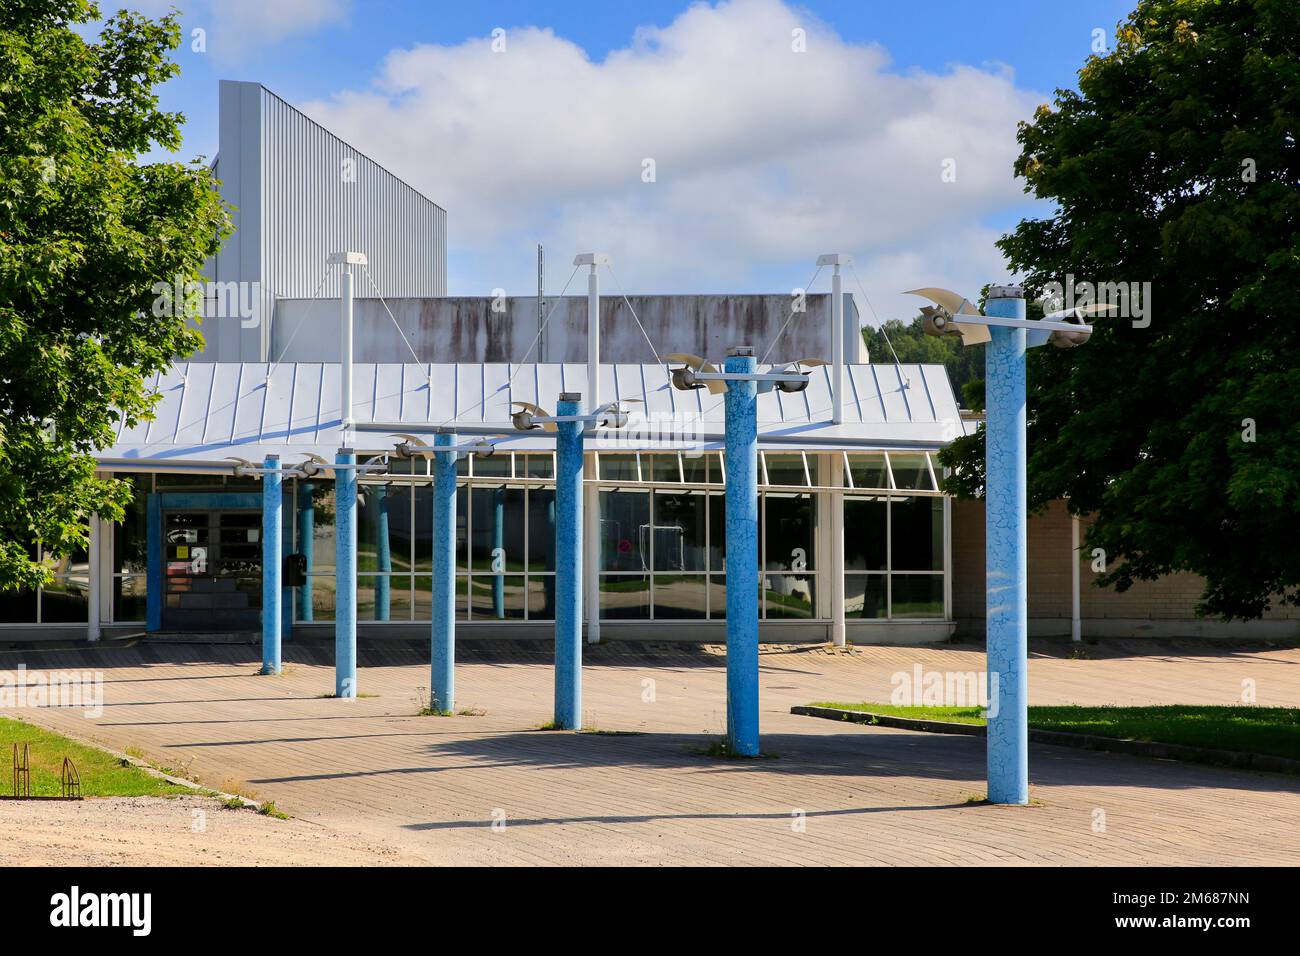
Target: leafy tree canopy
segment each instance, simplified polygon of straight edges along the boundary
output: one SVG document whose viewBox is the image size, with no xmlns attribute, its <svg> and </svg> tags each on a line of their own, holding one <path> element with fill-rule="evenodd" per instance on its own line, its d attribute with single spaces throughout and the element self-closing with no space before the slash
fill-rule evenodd
<svg viewBox="0 0 1300 956">
<path fill-rule="evenodd" d="M 179 70 L 168 56 L 181 40 L 175 15 L 155 21 L 123 11 L 106 23 L 95 39 L 85 40 L 76 27 L 99 20 L 98 7 L 86 0 L 6 0 L 0 7 L 0 588 L 33 587 L 48 580 L 48 568 L 33 560 L 32 541 L 58 556 L 85 546 L 87 518 L 94 512 L 118 520 L 131 491 L 125 482 L 95 478 L 93 451 L 111 444 L 119 423 L 134 424 L 150 413 L 155 401 L 143 382 L 202 341 L 178 308 L 176 316 L 154 316 L 154 283 L 197 280 L 204 261 L 229 231 L 229 220 L 206 166 L 173 162 L 137 163 L 137 157 L 153 148 L 179 149 L 182 116 L 158 110 L 155 88 Z"/>
<path fill-rule="evenodd" d="M 1079 74 L 1079 92 L 1061 91 L 1018 131 L 1022 151 L 1014 167 L 1032 193 L 1057 207 L 1052 217 L 1023 221 L 999 243 L 1034 298 L 1055 282 L 1150 282 L 1149 319 L 1099 319 L 1090 344 L 1073 350 L 1035 349 L 1029 357 L 1029 478 L 1032 503 L 1067 497 L 1071 511 L 1095 517 L 1086 545 L 1104 549 L 1111 568 L 1099 583 L 1119 587 L 1181 570 L 1207 579 L 1200 609 L 1226 617 L 1257 617 L 1275 601 L 1300 602 L 1300 148 L 1300 21 L 1295 0 L 1143 0 L 1120 27 L 1114 50 L 1089 58 Z M 948 488 L 962 494 L 981 493 L 983 432 L 951 445 L 944 460 L 958 469 Z"/>
</svg>

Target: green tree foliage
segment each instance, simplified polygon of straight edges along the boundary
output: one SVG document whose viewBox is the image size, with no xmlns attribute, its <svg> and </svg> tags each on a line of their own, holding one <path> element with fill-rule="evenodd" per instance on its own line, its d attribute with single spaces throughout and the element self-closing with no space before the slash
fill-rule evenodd
<svg viewBox="0 0 1300 956">
<path fill-rule="evenodd" d="M 1014 167 L 1032 193 L 1057 207 L 1052 218 L 1025 220 L 999 243 L 1032 297 L 1053 281 L 1152 282 L 1150 325 L 1140 329 L 1128 318 L 1101 319 L 1089 345 L 1074 350 L 1036 349 L 1029 360 L 1029 479 L 1033 504 L 1068 496 L 1071 511 L 1095 516 L 1086 545 L 1106 551 L 1110 569 L 1098 582 L 1119 588 L 1177 571 L 1196 572 L 1208 581 L 1199 609 L 1225 617 L 1257 617 L 1275 601 L 1300 603 L 1300 224 L 1300 21 L 1295 0 L 1143 0 L 1120 27 L 1114 50 L 1089 58 L 1079 75 L 1079 92 L 1061 91 L 1018 131 L 1022 152 Z M 959 470 L 949 489 L 971 496 L 982 489 L 983 434 L 953 444 L 944 461 Z"/>
<path fill-rule="evenodd" d="M 38 539 L 57 556 L 84 547 L 89 514 L 118 519 L 131 491 L 126 483 L 95 477 L 93 451 L 111 444 L 120 422 L 132 425 L 149 415 L 156 399 L 145 387 L 144 379 L 202 343 L 181 314 L 155 317 L 153 284 L 192 281 L 229 230 L 229 219 L 203 163 L 136 163 L 151 148 L 179 149 L 182 116 L 158 110 L 154 88 L 179 70 L 168 56 L 181 40 L 174 15 L 154 21 L 124 11 L 107 22 L 96 39 L 84 40 L 77 27 L 99 19 L 99 10 L 86 0 L 5 0 L 0 6 L 0 588 L 31 587 L 47 581 L 48 569 L 32 560 L 29 543 Z"/>
</svg>

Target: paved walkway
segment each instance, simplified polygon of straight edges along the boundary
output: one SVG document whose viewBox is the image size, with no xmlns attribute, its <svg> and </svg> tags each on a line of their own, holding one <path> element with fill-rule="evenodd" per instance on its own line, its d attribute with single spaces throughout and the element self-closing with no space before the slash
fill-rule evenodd
<svg viewBox="0 0 1300 956">
<path fill-rule="evenodd" d="M 87 651 L 0 654 L 0 667 L 104 670 L 106 708 L 97 720 L 71 709 L 27 710 L 25 718 L 121 749 L 132 748 L 215 786 L 242 784 L 297 816 L 432 863 L 513 864 L 1300 864 L 1300 779 L 1049 747 L 1031 753 L 1032 796 L 1042 805 L 1014 809 L 966 803 L 984 790 L 982 740 L 841 724 L 788 714 L 789 706 L 814 700 L 888 700 L 892 675 L 913 670 L 980 671 L 984 655 L 979 647 L 767 648 L 761 658 L 764 761 L 729 762 L 695 753 L 725 728 L 721 650 L 687 645 L 612 644 L 587 649 L 584 711 L 591 734 L 533 730 L 550 717 L 552 686 L 548 647 L 512 641 L 480 641 L 461 645 L 457 704 L 483 714 L 430 719 L 413 716 L 428 678 L 425 646 L 397 644 L 362 649 L 361 700 L 321 699 L 333 686 L 331 646 L 286 644 L 287 674 L 278 678 L 257 677 L 257 647 L 157 645 Z M 1075 659 L 1066 645 L 1047 645 L 1030 660 L 1031 694 L 1034 703 L 1237 703 L 1247 685 L 1261 704 L 1300 705 L 1300 649 L 1214 649 L 1203 644 L 1132 642 L 1087 647 L 1087 658 Z"/>
</svg>

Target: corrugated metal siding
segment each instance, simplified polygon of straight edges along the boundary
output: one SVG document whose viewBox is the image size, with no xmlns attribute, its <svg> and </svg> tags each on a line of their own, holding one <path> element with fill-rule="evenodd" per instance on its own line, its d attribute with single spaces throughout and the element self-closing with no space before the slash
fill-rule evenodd
<svg viewBox="0 0 1300 956">
<path fill-rule="evenodd" d="M 324 273 L 327 254 L 346 249 L 367 253 L 371 273 L 383 297 L 430 297 L 447 295 L 447 212 L 406 183 L 263 87 L 261 96 L 263 279 L 271 294 L 279 298 L 311 297 Z M 338 297 L 337 268 L 318 294 L 328 297 Z M 354 182 L 344 179 L 344 162 L 351 160 Z M 357 290 L 362 296 L 371 293 L 363 279 Z"/>
<path fill-rule="evenodd" d="M 156 378 L 154 389 L 162 396 L 154 421 L 121 431 L 114 446 L 101 454 L 102 459 L 138 458 L 171 461 L 217 461 L 232 455 L 256 460 L 268 453 L 332 455 L 340 442 L 340 373 L 338 364 L 181 363 Z M 560 391 L 586 388 L 585 365 L 484 363 L 451 365 L 359 364 L 354 367 L 354 418 L 357 423 L 450 424 L 501 427 L 512 449 L 552 448 L 550 439 L 510 429 L 512 401 L 527 401 L 553 411 Z M 789 435 L 789 447 L 803 447 L 809 438 L 863 442 L 915 441 L 937 448 L 964 432 L 957 404 L 942 366 L 847 366 L 843 425 L 830 426 L 830 377 L 827 369 L 816 369 L 804 393 L 767 392 L 759 397 L 759 423 L 763 433 Z M 723 429 L 723 395 L 672 390 L 662 365 L 614 365 L 601 367 L 602 399 L 636 402 L 650 420 L 678 414 L 697 416 L 699 432 L 720 433 Z M 361 451 L 391 449 L 392 440 L 381 434 L 363 434 L 358 440 Z M 588 447 L 600 450 L 608 442 L 593 437 Z M 619 451 L 633 450 L 624 440 L 615 438 Z M 639 447 L 653 449 L 658 442 L 646 439 Z"/>
</svg>

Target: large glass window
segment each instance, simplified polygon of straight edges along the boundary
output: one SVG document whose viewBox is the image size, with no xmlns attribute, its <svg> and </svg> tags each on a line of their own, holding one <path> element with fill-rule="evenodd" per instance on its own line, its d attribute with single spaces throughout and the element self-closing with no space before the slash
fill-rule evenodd
<svg viewBox="0 0 1300 956">
<path fill-rule="evenodd" d="M 126 505 L 124 521 L 112 527 L 113 554 L 112 579 L 112 619 L 116 622 L 143 622 L 146 616 L 147 568 L 147 498 L 153 489 L 153 476 L 148 474 L 120 474 L 113 477 L 130 482 L 132 489 L 132 500 Z"/>
<path fill-rule="evenodd" d="M 873 619 L 917 619 L 942 618 L 944 614 L 944 533 L 943 498 L 934 496 L 846 496 L 844 504 L 845 554 L 845 617 Z"/>
</svg>

